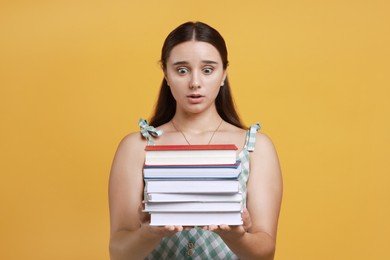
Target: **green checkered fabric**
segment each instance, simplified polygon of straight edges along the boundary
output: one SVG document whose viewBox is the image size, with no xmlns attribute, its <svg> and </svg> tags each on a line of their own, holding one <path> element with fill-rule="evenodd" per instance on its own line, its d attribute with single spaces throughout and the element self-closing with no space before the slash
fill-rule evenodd
<svg viewBox="0 0 390 260">
<path fill-rule="evenodd" d="M 164 237 L 157 246 L 145 259 L 151 260 L 170 259 L 191 259 L 195 260 L 210 259 L 220 259 L 229 260 L 238 258 L 217 234 L 200 228 L 195 228 L 190 230 L 186 230 L 179 232 L 172 236 Z M 240 187 L 243 195 L 243 203 L 246 204 L 246 185 L 249 175 L 249 153 L 254 150 L 256 138 L 256 132 L 260 129 L 260 125 L 258 123 L 251 126 L 247 132 L 245 145 L 243 149 L 236 158 L 241 161 L 242 167 L 242 171 L 239 178 Z"/>
</svg>

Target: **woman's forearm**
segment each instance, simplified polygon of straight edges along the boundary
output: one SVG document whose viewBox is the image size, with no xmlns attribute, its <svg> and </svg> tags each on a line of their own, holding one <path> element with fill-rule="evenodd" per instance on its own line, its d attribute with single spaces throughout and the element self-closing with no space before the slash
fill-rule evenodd
<svg viewBox="0 0 390 260">
<path fill-rule="evenodd" d="M 146 231 L 141 228 L 133 231 L 119 231 L 113 234 L 110 239 L 110 256 L 111 260 L 144 259 L 155 247 L 160 241 L 161 237 L 156 236 Z"/>
<path fill-rule="evenodd" d="M 254 259 L 259 260 L 270 260 L 274 259 L 275 247 L 275 240 L 268 234 L 264 232 L 258 232 L 256 233 L 246 233 L 238 239 L 234 239 L 230 238 L 223 239 L 227 246 L 242 260 L 250 260 Z"/>
</svg>

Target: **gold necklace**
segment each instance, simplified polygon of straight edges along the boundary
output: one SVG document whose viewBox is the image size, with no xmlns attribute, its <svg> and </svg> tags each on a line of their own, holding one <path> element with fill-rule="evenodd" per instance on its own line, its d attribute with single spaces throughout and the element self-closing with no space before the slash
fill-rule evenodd
<svg viewBox="0 0 390 260">
<path fill-rule="evenodd" d="M 171 122 L 176 131 L 180 132 L 184 138 L 188 145 L 192 145 L 190 143 L 183 132 L 177 128 L 173 122 L 173 120 L 171 120 Z M 213 131 L 212 135 L 207 144 L 210 144 L 215 134 L 219 129 L 222 124 L 223 120 L 224 119 L 222 119 L 217 128 Z"/>
</svg>

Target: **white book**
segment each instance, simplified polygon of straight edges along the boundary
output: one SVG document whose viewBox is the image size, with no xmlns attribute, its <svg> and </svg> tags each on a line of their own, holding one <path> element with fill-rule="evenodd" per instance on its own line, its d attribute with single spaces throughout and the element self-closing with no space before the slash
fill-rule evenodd
<svg viewBox="0 0 390 260">
<path fill-rule="evenodd" d="M 146 202 L 144 211 L 147 212 L 240 212 L 242 209 L 242 202 L 161 202 Z"/>
<path fill-rule="evenodd" d="M 183 165 L 206 164 L 232 164 L 236 163 L 236 156 L 237 147 L 232 144 L 215 144 L 210 145 L 160 145 L 146 146 L 145 151 L 145 165 Z"/>
<path fill-rule="evenodd" d="M 146 192 L 149 193 L 239 193 L 239 180 L 145 180 L 146 184 Z"/>
<path fill-rule="evenodd" d="M 157 213 L 151 213 L 151 221 L 150 225 L 155 226 L 173 225 L 192 226 L 221 225 L 219 224 L 234 225 L 241 225 L 243 224 L 240 212 L 225 212 L 203 213 L 164 213 L 161 212 Z"/>
<path fill-rule="evenodd" d="M 205 193 L 201 194 L 193 193 L 148 193 L 144 199 L 149 202 L 238 202 L 242 201 L 242 193 L 222 194 L 211 194 Z"/>
</svg>

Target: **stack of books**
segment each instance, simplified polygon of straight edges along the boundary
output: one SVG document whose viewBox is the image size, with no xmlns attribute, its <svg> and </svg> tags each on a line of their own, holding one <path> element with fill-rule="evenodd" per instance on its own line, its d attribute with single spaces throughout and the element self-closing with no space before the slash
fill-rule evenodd
<svg viewBox="0 0 390 260">
<path fill-rule="evenodd" d="M 221 145 L 164 145 L 146 146 L 145 151 L 144 178 L 145 182 L 145 204 L 144 211 L 151 214 L 151 225 L 159 226 L 166 225 L 199 226 L 216 224 L 241 225 L 242 198 L 238 178 L 241 173 L 241 162 L 236 160 L 237 146 L 229 144 Z"/>
</svg>

